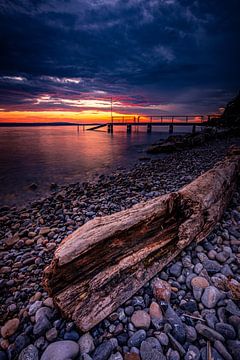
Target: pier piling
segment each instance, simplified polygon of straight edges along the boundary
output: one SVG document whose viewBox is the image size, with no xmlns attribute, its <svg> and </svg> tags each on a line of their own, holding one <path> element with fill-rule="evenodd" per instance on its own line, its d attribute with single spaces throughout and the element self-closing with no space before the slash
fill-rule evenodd
<svg viewBox="0 0 240 360">
<path fill-rule="evenodd" d="M 169 126 L 169 134 L 172 134 L 173 132 L 173 125 L 171 123 Z"/>
<path fill-rule="evenodd" d="M 127 124 L 127 133 L 131 133 L 132 129 L 132 126 L 129 124 Z"/>
<path fill-rule="evenodd" d="M 112 124 L 108 124 L 108 128 L 106 129 L 108 129 L 108 133 L 113 133 L 113 125 Z"/>
<path fill-rule="evenodd" d="M 147 133 L 151 133 L 152 131 L 152 124 L 147 124 Z"/>
</svg>

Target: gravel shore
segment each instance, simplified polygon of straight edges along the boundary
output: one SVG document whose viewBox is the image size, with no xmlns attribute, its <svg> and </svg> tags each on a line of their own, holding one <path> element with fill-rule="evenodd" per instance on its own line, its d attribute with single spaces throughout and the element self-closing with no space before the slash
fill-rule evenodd
<svg viewBox="0 0 240 360">
<path fill-rule="evenodd" d="M 32 203 L 29 207 L 20 209 L 4 207 L 0 209 L 0 296 L 1 300 L 0 317 L 0 360 L 10 359 L 31 360 L 67 360 L 71 359 L 92 360 L 179 360 L 207 360 L 207 345 L 212 351 L 213 359 L 240 360 L 240 306 L 238 290 L 240 279 L 240 188 L 236 190 L 232 201 L 223 218 L 209 237 L 200 244 L 191 244 L 185 251 L 150 282 L 145 285 L 139 292 L 87 334 L 80 333 L 73 323 L 63 319 L 54 307 L 53 303 L 41 286 L 42 271 L 50 261 L 57 246 L 65 237 L 84 223 L 95 217 L 113 213 L 128 208 L 137 203 L 178 189 L 188 183 L 222 159 L 231 144 L 240 144 L 240 140 L 215 140 L 198 148 L 168 155 L 162 159 L 140 161 L 130 170 L 117 171 L 108 176 L 100 176 L 96 182 L 66 185 L 47 198 Z M 157 287 L 165 290 L 156 292 Z"/>
</svg>

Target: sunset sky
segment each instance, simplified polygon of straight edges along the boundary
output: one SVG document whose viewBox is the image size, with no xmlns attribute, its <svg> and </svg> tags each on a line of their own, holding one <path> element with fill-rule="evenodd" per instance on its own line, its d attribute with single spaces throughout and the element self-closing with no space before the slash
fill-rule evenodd
<svg viewBox="0 0 240 360">
<path fill-rule="evenodd" d="M 204 114 L 218 111 L 236 94 L 240 87 L 240 78 L 239 65 L 240 61 L 239 38 L 240 32 L 239 22 L 240 4 L 239 0 L 218 1 L 220 0 L 57 0 L 50 1 L 39 0 L 0 0 L 0 121 L 36 121 L 97 120 L 110 117 L 110 99 L 113 98 L 114 114 Z"/>
</svg>

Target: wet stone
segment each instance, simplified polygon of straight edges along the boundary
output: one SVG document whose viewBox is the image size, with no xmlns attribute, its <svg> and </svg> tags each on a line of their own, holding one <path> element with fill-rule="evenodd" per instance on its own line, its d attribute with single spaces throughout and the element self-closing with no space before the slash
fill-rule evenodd
<svg viewBox="0 0 240 360">
<path fill-rule="evenodd" d="M 217 341 L 214 342 L 214 347 L 225 360 L 232 360 L 232 356 L 229 353 L 226 348 L 222 343 L 223 342 L 221 342 L 217 340 Z"/>
<path fill-rule="evenodd" d="M 199 360 L 201 355 L 199 350 L 196 346 L 192 345 L 190 345 L 184 358 L 184 360 Z"/>
<path fill-rule="evenodd" d="M 143 341 L 141 344 L 140 351 L 141 359 L 144 360 L 164 360 L 166 359 L 162 352 L 155 348 L 149 343 L 147 341 Z"/>
<path fill-rule="evenodd" d="M 93 338 L 90 333 L 85 333 L 87 334 L 82 335 L 78 341 L 78 343 L 80 348 L 80 352 L 81 354 L 88 353 L 86 354 L 93 352 L 94 348 L 95 350 L 94 342 Z"/>
<path fill-rule="evenodd" d="M 182 264 L 181 262 L 177 262 L 173 264 L 169 269 L 169 271 L 170 275 L 171 275 L 177 278 L 178 277 L 181 275 L 182 269 Z"/>
<path fill-rule="evenodd" d="M 131 321 L 136 328 L 139 329 L 143 329 L 147 330 L 149 328 L 151 320 L 149 314 L 142 310 L 137 310 L 139 311 L 134 312 L 131 318 Z"/>
<path fill-rule="evenodd" d="M 224 337 L 216 331 L 213 329 L 203 324 L 198 323 L 196 326 L 196 331 L 201 335 L 209 340 L 213 341 L 217 340 L 222 341 L 224 341 Z"/>
<path fill-rule="evenodd" d="M 130 347 L 134 346 L 135 347 L 139 347 L 142 341 L 145 340 L 146 336 L 146 334 L 145 330 L 139 330 L 133 334 L 128 341 L 128 346 Z"/>
<path fill-rule="evenodd" d="M 19 356 L 18 360 L 37 360 L 39 359 L 38 350 L 35 346 L 31 344 L 32 345 L 27 346 L 26 348 L 22 350 Z"/>
<path fill-rule="evenodd" d="M 105 341 L 99 345 L 95 350 L 93 356 L 92 355 L 93 360 L 107 360 L 111 354 L 114 349 L 113 345 L 111 341 Z"/>
<path fill-rule="evenodd" d="M 221 293 L 220 292 L 217 288 L 213 286 L 210 286 L 205 289 L 203 294 L 201 300 L 204 306 L 205 306 L 208 308 L 214 308 L 221 297 Z"/>
<path fill-rule="evenodd" d="M 234 329 L 230 324 L 222 323 L 217 323 L 215 327 L 216 331 L 223 335 L 226 340 L 234 340 L 236 337 L 236 333 Z"/>
<path fill-rule="evenodd" d="M 203 261 L 203 265 L 204 267 L 207 271 L 209 275 L 215 275 L 213 274 L 217 273 L 221 271 L 221 265 L 217 262 L 213 260 L 206 259 Z"/>
<path fill-rule="evenodd" d="M 227 348 L 233 359 L 234 360 L 239 360 L 240 348 L 240 341 L 236 340 L 228 340 L 227 343 Z"/>
<path fill-rule="evenodd" d="M 40 360 L 60 360 L 75 359 L 79 353 L 79 348 L 78 344 L 72 341 L 66 340 L 62 341 L 58 341 L 53 343 L 49 345 L 48 346 L 42 355 Z"/>
</svg>

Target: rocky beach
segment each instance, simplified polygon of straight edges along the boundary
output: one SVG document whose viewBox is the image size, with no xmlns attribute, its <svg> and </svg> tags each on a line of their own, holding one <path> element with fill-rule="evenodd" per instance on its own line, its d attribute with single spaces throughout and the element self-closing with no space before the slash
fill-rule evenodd
<svg viewBox="0 0 240 360">
<path fill-rule="evenodd" d="M 238 360 L 240 351 L 240 272 L 239 268 L 240 250 L 240 188 L 236 189 L 232 200 L 221 221 L 216 226 L 213 232 L 201 244 L 191 244 L 171 263 L 135 295 L 108 317 L 88 333 L 84 334 L 77 329 L 74 323 L 63 319 L 41 284 L 43 270 L 50 262 L 57 247 L 66 236 L 85 223 L 95 217 L 113 213 L 128 208 L 141 201 L 145 201 L 163 194 L 175 191 L 190 182 L 222 159 L 231 145 L 240 143 L 239 139 L 230 138 L 214 140 L 195 148 L 167 155 L 161 159 L 147 158 L 137 162 L 131 170 L 116 171 L 108 176 L 102 175 L 94 182 L 72 184 L 62 187 L 47 198 L 34 202 L 29 206 L 21 209 L 5 207 L 0 208 L 0 295 L 1 299 L 0 322 L 0 360 L 10 359 L 31 360 L 67 360 L 71 359 L 86 360 L 179 360 L 209 360 L 211 353 L 214 360 Z"/>
</svg>

